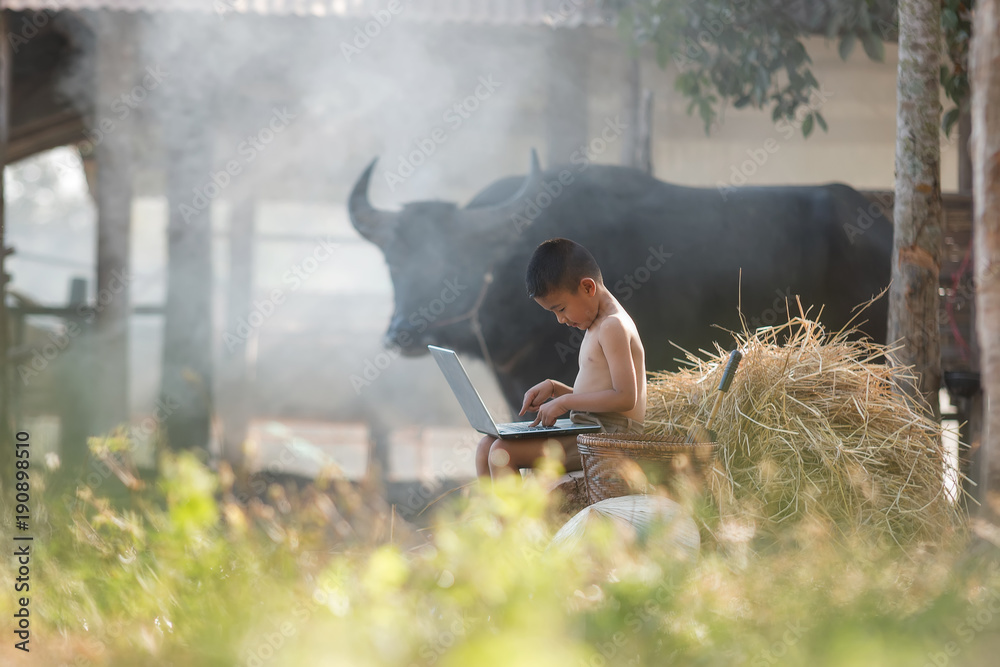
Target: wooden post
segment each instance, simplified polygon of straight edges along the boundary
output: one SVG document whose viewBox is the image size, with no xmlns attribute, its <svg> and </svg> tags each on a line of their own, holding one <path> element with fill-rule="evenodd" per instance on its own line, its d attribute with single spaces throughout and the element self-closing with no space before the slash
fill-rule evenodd
<svg viewBox="0 0 1000 667">
<path fill-rule="evenodd" d="M 588 55 L 585 43 L 587 33 L 584 28 L 555 28 L 552 34 L 551 49 L 549 61 L 548 100 L 546 116 L 549 165 L 568 163 L 573 153 L 585 148 L 589 143 L 588 126 L 587 81 L 588 77 Z M 601 155 L 590 155 L 594 159 L 600 162 Z M 605 150 L 611 150 L 612 146 L 607 146 Z"/>
<path fill-rule="evenodd" d="M 642 88 L 641 81 L 640 61 L 638 57 L 632 57 L 628 64 L 625 77 L 624 108 L 623 116 L 626 126 L 622 135 L 621 160 L 622 165 L 642 170 L 651 175 L 653 174 L 652 154 L 653 94 L 651 90 Z"/>
<path fill-rule="evenodd" d="M 152 55 L 153 65 L 167 66 L 169 75 L 157 91 L 154 109 L 163 127 L 168 214 L 167 235 L 167 271 L 164 316 L 159 419 L 166 446 L 175 451 L 188 449 L 207 461 L 211 442 L 214 382 L 212 227 L 212 205 L 220 196 L 225 183 L 213 178 L 212 144 L 216 139 L 217 112 L 214 80 L 218 23 L 215 17 L 194 12 L 168 12 L 158 16 L 150 30 L 165 30 L 177 38 L 156 43 L 160 47 Z"/>
<path fill-rule="evenodd" d="M 208 450 L 212 407 L 212 318 L 211 207 L 194 199 L 209 180 L 212 163 L 209 137 L 199 136 L 198 125 L 185 115 L 172 115 L 167 120 L 167 137 L 168 262 L 167 292 L 165 307 L 161 401 L 171 412 L 165 419 L 167 440 L 171 449 Z M 204 103 L 196 95 L 175 90 L 193 108 Z"/>
<path fill-rule="evenodd" d="M 6 463 L 10 458 L 9 453 L 12 447 L 14 426 L 10 412 L 11 397 L 10 370 L 7 360 L 8 344 L 8 315 L 6 305 L 7 276 L 5 259 L 9 251 L 5 243 L 5 197 L 3 173 L 6 163 L 11 99 L 12 69 L 12 55 L 9 40 L 5 38 L 0 41 L 0 447 L 4 453 L 0 455 L 0 463 Z M 0 36 L 7 36 L 6 13 L 0 8 Z"/>
<path fill-rule="evenodd" d="M 222 457 L 235 468 L 240 467 L 244 461 L 243 445 L 247 434 L 250 408 L 247 366 L 248 341 L 236 332 L 237 322 L 246 318 L 252 307 L 254 280 L 255 202 L 250 194 L 242 194 L 234 206 L 230 218 L 229 251 L 229 276 L 227 300 L 227 314 L 224 325 L 224 365 L 222 372 L 220 410 L 224 410 L 223 419 L 224 428 Z"/>
<path fill-rule="evenodd" d="M 170 15 L 165 17 L 166 28 L 185 38 L 161 57 L 170 64 L 171 74 L 158 101 L 158 111 L 162 114 L 166 151 L 166 189 L 168 209 L 168 255 L 160 402 L 166 443 L 173 450 L 190 450 L 208 460 L 213 408 L 213 317 L 212 204 L 220 194 L 220 186 L 213 181 L 212 143 L 215 139 L 215 108 L 213 90 L 206 73 L 211 67 L 211 48 L 201 48 L 211 42 L 206 22 L 192 21 L 186 16 Z"/>
<path fill-rule="evenodd" d="M 652 157 L 654 97 L 651 89 L 643 89 L 638 126 L 638 140 L 636 162 L 636 167 L 653 176 L 653 166 Z"/>
<path fill-rule="evenodd" d="M 623 107 L 623 119 L 626 126 L 623 132 L 621 150 L 621 165 L 627 167 L 638 167 L 636 162 L 641 98 L 641 81 L 640 62 L 637 56 L 630 56 L 627 61 L 624 74 Z"/>
<path fill-rule="evenodd" d="M 99 392 L 91 391 L 92 379 L 97 377 L 102 360 L 94 354 L 94 331 L 79 314 L 81 308 L 87 305 L 87 280 L 80 278 L 72 278 L 70 284 L 70 290 L 67 308 L 72 314 L 64 315 L 63 320 L 67 326 L 78 326 L 80 333 L 60 360 L 58 384 L 60 429 L 60 450 L 64 471 L 69 474 L 77 474 L 83 471 L 88 455 L 86 441 L 90 431 L 95 402 L 100 399 Z"/>
<path fill-rule="evenodd" d="M 91 433 L 103 433 L 130 420 L 129 391 L 128 336 L 131 307 L 130 290 L 130 258 L 132 183 L 132 114 L 122 119 L 111 110 L 112 101 L 134 88 L 135 32 L 132 13 L 103 11 L 97 15 L 97 97 L 88 135 L 92 144 L 97 167 L 97 256 L 96 313 L 94 342 L 96 358 L 94 384 L 101 389 L 96 398 Z M 85 443 L 80 443 L 83 453 L 63 453 L 74 459 L 86 456 Z"/>
</svg>

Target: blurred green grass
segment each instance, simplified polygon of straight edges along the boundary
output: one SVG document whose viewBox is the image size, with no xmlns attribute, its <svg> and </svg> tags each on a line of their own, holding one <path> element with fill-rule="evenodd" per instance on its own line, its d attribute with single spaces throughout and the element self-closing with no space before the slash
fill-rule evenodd
<svg viewBox="0 0 1000 667">
<path fill-rule="evenodd" d="M 928 544 L 907 551 L 858 535 L 847 544 L 818 522 L 804 522 L 761 551 L 749 536 L 704 545 L 698 562 L 680 562 L 653 537 L 639 545 L 598 524 L 573 551 L 547 548 L 563 521 L 543 490 L 545 476 L 451 496 L 435 505 L 431 524 L 423 529 L 404 522 L 371 491 L 333 479 L 300 489 L 271 485 L 258 494 L 241 494 L 245 480 L 224 468 L 216 474 L 189 454 L 163 455 L 155 484 L 128 491 L 114 475 L 95 489 L 51 484 L 36 507 L 31 580 L 32 653 L 13 650 L 10 637 L 0 653 L 4 665 L 442 665 L 580 665 L 965 665 L 994 664 L 1000 627 L 1000 572 L 995 547 L 987 542 Z M 0 559 L 3 581 L 13 582 L 16 565 L 11 557 Z M 2 609 L 17 609 L 11 584 L 0 592 Z M 11 545 L 12 527 L 3 522 L 2 538 Z"/>
</svg>

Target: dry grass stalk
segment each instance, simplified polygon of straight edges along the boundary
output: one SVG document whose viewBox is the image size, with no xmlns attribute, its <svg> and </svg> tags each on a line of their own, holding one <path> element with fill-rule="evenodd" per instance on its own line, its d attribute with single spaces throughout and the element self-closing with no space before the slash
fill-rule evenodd
<svg viewBox="0 0 1000 667">
<path fill-rule="evenodd" d="M 820 523 L 835 527 L 845 536 L 874 529 L 902 545 L 947 539 L 961 524 L 961 513 L 945 491 L 944 477 L 951 467 L 941 443 L 941 427 L 925 413 L 911 406 L 893 390 L 894 383 L 913 382 L 908 369 L 880 363 L 889 348 L 864 340 L 850 340 L 849 332 L 827 333 L 820 324 L 801 316 L 781 325 L 735 335 L 744 359 L 714 423 L 720 447 L 714 471 L 709 475 L 709 488 L 721 522 L 755 523 L 758 533 L 778 533 L 784 526 Z M 646 417 L 647 433 L 685 433 L 695 420 L 705 420 L 728 355 L 719 347 L 707 360 L 685 351 L 688 367 L 674 373 L 650 372 Z"/>
</svg>

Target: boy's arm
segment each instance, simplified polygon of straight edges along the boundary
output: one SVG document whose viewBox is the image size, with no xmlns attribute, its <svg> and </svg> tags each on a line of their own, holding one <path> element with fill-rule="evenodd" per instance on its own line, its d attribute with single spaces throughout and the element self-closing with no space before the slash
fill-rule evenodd
<svg viewBox="0 0 1000 667">
<path fill-rule="evenodd" d="M 552 396 L 557 397 L 573 393 L 573 388 L 559 381 L 552 379 L 547 380 L 552 384 Z"/>
<path fill-rule="evenodd" d="M 519 415 L 523 415 L 527 411 L 537 411 L 550 399 L 554 399 L 566 394 L 574 392 L 572 388 L 558 381 L 550 379 L 546 379 L 529 389 L 525 394 L 523 403 Z"/>
<path fill-rule="evenodd" d="M 624 325 L 618 318 L 608 318 L 601 326 L 598 339 L 608 363 L 613 388 L 601 391 L 584 393 L 570 393 L 560 398 L 563 407 L 569 410 L 604 412 L 624 412 L 635 408 L 638 392 L 629 337 Z"/>
</svg>

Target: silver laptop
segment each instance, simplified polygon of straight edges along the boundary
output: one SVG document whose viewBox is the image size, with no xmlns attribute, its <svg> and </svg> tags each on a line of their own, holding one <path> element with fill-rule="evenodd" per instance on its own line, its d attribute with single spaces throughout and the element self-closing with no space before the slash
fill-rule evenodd
<svg viewBox="0 0 1000 667">
<path fill-rule="evenodd" d="M 547 427 L 540 424 L 532 427 L 530 421 L 496 424 L 460 361 L 455 351 L 445 348 L 428 345 L 429 350 L 441 369 L 473 428 L 482 433 L 509 439 L 520 439 L 551 435 L 572 435 L 600 431 L 600 426 L 576 424 L 567 418 L 557 419 L 552 426 Z"/>
</svg>

